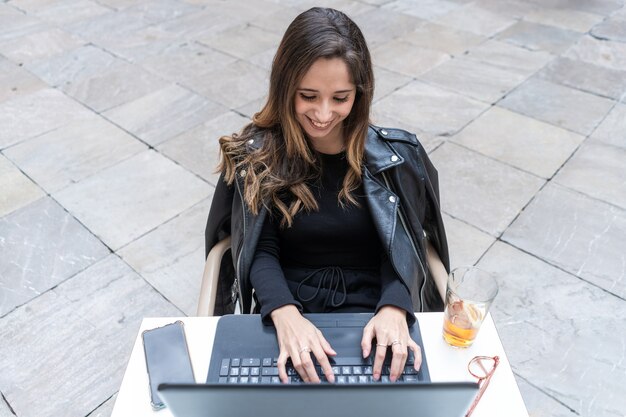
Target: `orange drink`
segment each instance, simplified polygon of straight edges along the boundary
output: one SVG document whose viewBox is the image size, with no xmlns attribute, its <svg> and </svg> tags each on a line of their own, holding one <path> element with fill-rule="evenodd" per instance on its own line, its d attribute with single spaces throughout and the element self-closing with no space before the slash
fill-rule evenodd
<svg viewBox="0 0 626 417">
<path fill-rule="evenodd" d="M 498 291 L 497 283 L 491 274 L 473 267 L 462 267 L 452 271 L 448 279 L 444 314 L 443 337 L 448 344 L 455 347 L 467 347 L 471 345 L 476 337 L 481 324 L 490 306 Z"/>
</svg>

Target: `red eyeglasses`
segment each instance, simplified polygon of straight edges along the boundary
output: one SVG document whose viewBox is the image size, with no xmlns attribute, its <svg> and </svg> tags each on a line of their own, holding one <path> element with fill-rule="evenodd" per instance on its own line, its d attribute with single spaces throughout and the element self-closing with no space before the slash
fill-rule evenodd
<svg viewBox="0 0 626 417">
<path fill-rule="evenodd" d="M 499 363 L 499 357 L 497 356 L 492 357 L 486 356 L 476 356 L 468 363 L 468 370 L 470 374 L 478 379 L 479 390 L 473 402 L 464 417 L 469 417 L 472 413 L 489 385 L 490 380 L 496 369 Z"/>
</svg>

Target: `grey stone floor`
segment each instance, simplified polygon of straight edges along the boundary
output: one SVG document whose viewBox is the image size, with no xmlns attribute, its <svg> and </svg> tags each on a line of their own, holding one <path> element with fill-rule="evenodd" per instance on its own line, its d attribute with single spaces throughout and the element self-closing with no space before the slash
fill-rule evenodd
<svg viewBox="0 0 626 417">
<path fill-rule="evenodd" d="M 203 227 L 216 180 L 217 137 L 238 130 L 263 103 L 272 56 L 286 26 L 299 12 L 319 3 L 347 11 L 362 28 L 373 51 L 377 80 L 374 121 L 385 126 L 400 126 L 418 133 L 439 170 L 442 199 L 454 265 L 479 264 L 498 273 L 501 290 L 492 312 L 531 416 L 626 416 L 626 11 L 623 0 L 340 0 L 336 1 L 100 0 L 0 0 L 0 393 L 0 416 L 109 416 L 142 316 L 194 315 L 203 263 Z"/>
</svg>

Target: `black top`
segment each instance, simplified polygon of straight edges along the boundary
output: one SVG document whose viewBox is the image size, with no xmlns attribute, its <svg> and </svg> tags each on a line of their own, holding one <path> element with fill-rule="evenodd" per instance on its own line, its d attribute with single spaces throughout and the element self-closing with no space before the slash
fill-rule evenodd
<svg viewBox="0 0 626 417">
<path fill-rule="evenodd" d="M 322 175 L 315 183 L 309 184 L 319 206 L 319 211 L 300 212 L 295 216 L 291 227 L 279 228 L 280 216 L 276 213 L 268 215 L 261 233 L 250 272 L 250 279 L 261 307 L 260 312 L 265 322 L 270 322 L 269 313 L 280 306 L 293 303 L 303 312 L 369 312 L 376 311 L 385 305 L 393 305 L 406 310 L 410 325 L 414 320 L 411 298 L 406 287 L 394 271 L 385 254 L 370 214 L 362 187 L 352 192 L 359 205 L 348 204 L 342 207 L 338 199 L 348 167 L 346 156 L 343 152 L 335 155 L 319 154 Z"/>
</svg>

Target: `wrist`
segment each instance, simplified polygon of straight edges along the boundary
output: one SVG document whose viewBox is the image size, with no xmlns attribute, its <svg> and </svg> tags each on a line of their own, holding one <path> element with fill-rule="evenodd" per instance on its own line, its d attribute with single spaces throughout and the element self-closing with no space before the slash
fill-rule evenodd
<svg viewBox="0 0 626 417">
<path fill-rule="evenodd" d="M 277 308 L 273 310 L 270 314 L 270 316 L 274 322 L 281 319 L 281 318 L 286 316 L 290 316 L 294 314 L 299 314 L 299 310 L 298 309 L 295 305 L 291 304 L 287 304 Z"/>
<path fill-rule="evenodd" d="M 407 313 L 404 309 L 403 309 L 394 305 L 384 305 L 379 309 L 379 313 L 383 312 L 386 314 L 390 314 L 397 315 L 397 316 L 405 318 Z"/>
</svg>

